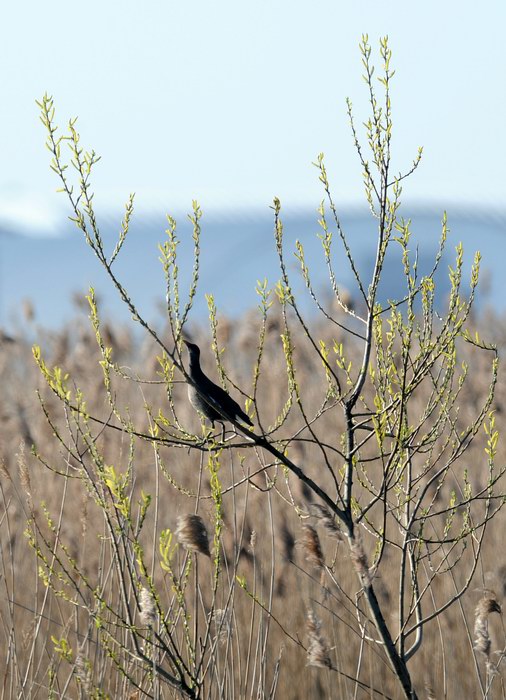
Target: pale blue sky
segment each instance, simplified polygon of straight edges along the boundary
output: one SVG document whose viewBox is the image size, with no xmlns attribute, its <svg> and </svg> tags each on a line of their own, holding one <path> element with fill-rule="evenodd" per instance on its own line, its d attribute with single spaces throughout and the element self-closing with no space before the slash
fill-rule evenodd
<svg viewBox="0 0 506 700">
<path fill-rule="evenodd" d="M 130 191 L 136 191 L 138 208 L 180 212 L 197 197 L 205 211 L 242 207 L 251 209 L 266 208 L 275 194 L 289 207 L 316 207 L 321 195 L 315 169 L 310 165 L 319 151 L 325 152 L 338 203 L 348 208 L 362 199 L 362 186 L 347 124 L 345 97 L 353 99 L 359 120 L 366 116 L 358 44 L 361 34 L 367 31 L 376 51 L 379 36 L 389 34 L 396 74 L 393 93 L 395 168 L 409 165 L 419 144 L 425 147 L 424 163 L 406 188 L 406 197 L 415 202 L 436 202 L 504 209 L 506 96 L 505 53 L 506 2 L 499 0 L 479 3 L 462 0 L 387 1 L 267 0 L 172 1 L 89 0 L 85 3 L 25 1 L 4 3 L 0 33 L 3 105 L 0 111 L 0 226 L 14 222 L 36 233 L 50 232 L 65 204 L 48 169 L 48 154 L 43 147 L 44 135 L 34 102 L 46 90 L 54 96 L 60 121 L 77 114 L 85 145 L 94 147 L 103 157 L 95 180 L 98 202 L 107 207 L 118 208 Z"/>
</svg>

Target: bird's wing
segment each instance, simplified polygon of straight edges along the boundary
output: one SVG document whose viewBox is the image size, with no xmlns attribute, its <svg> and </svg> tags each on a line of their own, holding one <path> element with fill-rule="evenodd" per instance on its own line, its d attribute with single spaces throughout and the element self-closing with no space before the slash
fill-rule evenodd
<svg viewBox="0 0 506 700">
<path fill-rule="evenodd" d="M 250 419 L 232 397 L 221 387 L 217 385 L 208 378 L 206 376 L 206 385 L 205 387 L 206 393 L 214 404 L 220 407 L 224 412 L 232 417 L 236 416 L 249 425 L 253 425 Z"/>
</svg>

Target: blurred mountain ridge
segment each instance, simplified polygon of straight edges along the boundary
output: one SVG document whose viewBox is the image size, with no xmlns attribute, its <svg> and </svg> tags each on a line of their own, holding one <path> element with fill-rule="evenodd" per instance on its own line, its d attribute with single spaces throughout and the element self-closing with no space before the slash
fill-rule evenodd
<svg viewBox="0 0 506 700">
<path fill-rule="evenodd" d="M 57 328 L 75 314 L 72 299 L 75 293 L 84 295 L 92 285 L 102 299 L 104 313 L 112 319 L 126 320 L 129 315 L 79 230 L 71 222 L 63 221 L 57 236 L 29 235 L 25 225 L 18 230 L 12 223 L 7 227 L 0 222 L 0 326 L 12 330 L 19 323 L 23 303 L 30 300 L 37 323 L 49 328 Z M 242 209 L 204 214 L 202 221 L 199 289 L 192 314 L 193 319 L 203 320 L 207 314 L 206 294 L 213 294 L 220 313 L 233 318 L 257 305 L 256 282 L 266 278 L 272 288 L 280 276 L 278 258 L 275 250 L 273 212 L 267 207 L 263 211 Z M 454 263 L 456 245 L 461 240 L 464 247 L 466 286 L 475 251 L 480 250 L 482 256 L 479 304 L 489 303 L 500 311 L 506 306 L 506 279 L 502 267 L 506 245 L 506 211 L 461 205 L 457 210 L 448 207 L 449 233 L 445 253 L 437 274 L 438 296 L 441 301 L 448 292 L 448 266 Z M 157 245 L 164 240 L 167 223 L 165 213 L 140 211 L 134 215 L 128 237 L 115 265 L 115 271 L 140 310 L 148 319 L 159 313 L 165 294 L 165 283 Z M 296 291 L 305 310 L 315 309 L 302 280 L 298 263 L 293 254 L 296 239 L 303 243 L 313 286 L 324 302 L 329 302 L 331 294 L 319 233 L 318 214 L 305 208 L 281 214 L 284 224 L 285 258 Z M 431 269 L 441 233 L 442 207 L 434 204 L 427 206 L 403 207 L 404 217 L 410 219 L 412 235 L 410 249 L 418 255 L 418 275 L 427 274 Z M 375 256 L 377 223 L 370 213 L 358 208 L 349 208 L 343 211 L 340 222 L 366 288 Z M 186 215 L 178 214 L 180 288 L 183 305 L 189 287 L 193 262 L 192 226 Z M 404 288 L 398 243 L 393 243 L 385 268 L 380 295 L 382 301 L 403 296 Z M 358 290 L 329 211 L 326 220 L 333 233 L 334 271 L 338 282 L 353 298 Z M 98 216 L 105 245 L 112 252 L 120 229 L 121 213 L 116 216 L 110 212 Z"/>
</svg>

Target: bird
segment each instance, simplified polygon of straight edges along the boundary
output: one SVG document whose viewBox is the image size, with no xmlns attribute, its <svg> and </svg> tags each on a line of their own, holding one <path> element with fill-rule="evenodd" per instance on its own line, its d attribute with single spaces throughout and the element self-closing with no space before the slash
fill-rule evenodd
<svg viewBox="0 0 506 700">
<path fill-rule="evenodd" d="M 251 419 L 230 396 L 224 389 L 214 383 L 205 375 L 200 366 L 200 348 L 189 340 L 183 339 L 189 353 L 189 374 L 192 384 L 188 383 L 188 394 L 189 400 L 195 410 L 203 415 L 211 422 L 213 429 L 215 428 L 215 421 L 221 422 L 223 427 L 223 438 L 225 433 L 224 420 L 234 423 L 241 421 L 253 427 Z"/>
</svg>

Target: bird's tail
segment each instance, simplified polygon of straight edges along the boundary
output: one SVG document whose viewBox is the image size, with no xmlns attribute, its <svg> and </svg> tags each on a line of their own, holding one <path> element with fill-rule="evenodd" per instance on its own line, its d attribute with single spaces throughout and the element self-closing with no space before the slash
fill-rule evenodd
<svg viewBox="0 0 506 700">
<path fill-rule="evenodd" d="M 246 414 L 241 410 L 238 416 L 241 420 L 250 426 L 251 426 L 255 425 L 253 423 L 247 414 Z"/>
</svg>

